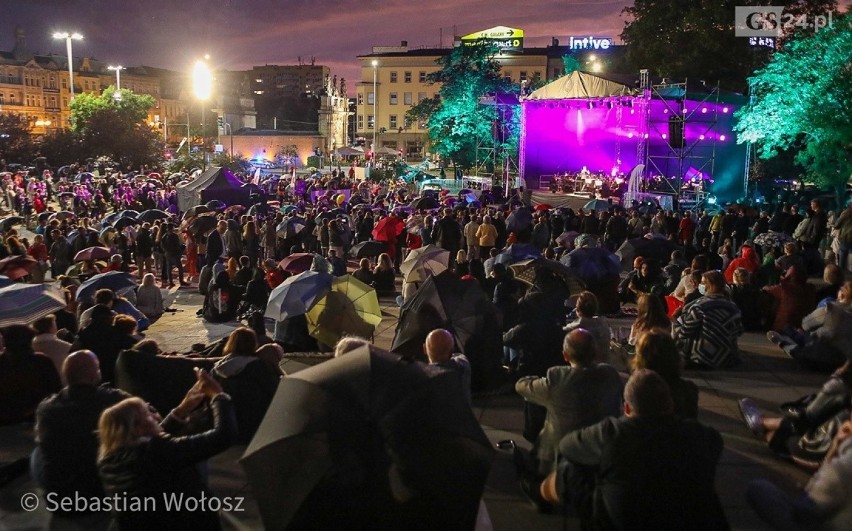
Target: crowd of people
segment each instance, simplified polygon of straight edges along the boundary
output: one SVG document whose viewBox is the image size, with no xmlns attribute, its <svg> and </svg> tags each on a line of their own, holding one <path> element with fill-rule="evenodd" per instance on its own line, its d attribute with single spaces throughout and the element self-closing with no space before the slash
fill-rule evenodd
<svg viewBox="0 0 852 531">
<path fill-rule="evenodd" d="M 47 491 L 94 493 L 177 491 L 200 494 L 207 488 L 197 465 L 236 442 L 248 443 L 258 429 L 283 374 L 279 364 L 284 354 L 328 348 L 341 356 L 367 340 L 345 337 L 338 345 L 320 345 L 308 332 L 304 315 L 277 322 L 271 335 L 262 316 L 271 292 L 292 274 L 281 262 L 297 253 L 314 253 L 311 269 L 341 276 L 349 273 L 384 296 L 404 304 L 419 290 L 420 282 L 404 282 L 400 269 L 410 251 L 432 244 L 448 252 L 448 274 L 477 285 L 499 311 L 503 375 L 525 401 L 524 435 L 534 444 L 529 456 L 514 450 L 522 487 L 542 511 L 557 503 L 573 507 L 588 528 L 628 527 L 667 528 L 684 522 L 710 530 L 728 526 L 712 484 L 723 441 L 716 431 L 698 423 L 698 391 L 682 371 L 732 368 L 742 361 L 736 339 L 745 331 L 762 331 L 805 368 L 835 373 L 846 414 L 833 433 L 833 444 L 815 481 L 850 480 L 849 361 L 852 345 L 852 282 L 844 281 L 852 233 L 852 205 L 835 216 L 813 201 L 804 217 L 792 206 L 752 215 L 740 206 L 717 213 L 612 208 L 604 212 L 531 207 L 519 196 L 502 206 L 436 196 L 437 209 L 411 207 L 412 191 L 395 183 L 366 185 L 341 172 L 310 179 L 280 180 L 252 211 L 244 205 L 226 205 L 188 214 L 178 211 L 173 181 L 143 171 L 127 180 L 10 175 L 3 183 L 7 205 L 33 224 L 35 236 L 30 243 L 13 226 L 4 226 L 0 257 L 29 254 L 38 264 L 21 282 L 55 282 L 65 293 L 67 307 L 30 325 L 13 325 L 2 330 L 4 349 L 0 357 L 0 425 L 35 421 L 37 447 L 31 459 L 32 474 Z M 246 321 L 225 339 L 190 353 L 166 353 L 143 332 L 166 312 L 162 290 L 195 286 L 206 297 L 197 315 L 209 322 Z M 633 238 L 672 245 L 667 261 L 635 255 L 632 270 L 610 282 L 584 282 L 586 289 L 574 290 L 553 270 L 541 266 L 530 286 L 514 278 L 508 264 L 532 257 L 576 267 L 589 248 L 607 257 Z M 122 388 L 122 366 L 134 358 L 192 360 L 193 376 L 188 393 L 163 416 Z M 424 338 L 423 361 L 456 373 L 470 405 L 472 361 L 457 353 L 452 333 L 437 329 Z M 751 403 L 740 404 L 751 428 L 777 451 L 792 437 L 814 429 L 816 422 L 763 418 Z M 98 290 L 90 301 L 77 301 L 80 281 L 105 271 L 126 271 L 142 281 L 136 290 Z M 120 514 L 119 528 L 190 525 L 190 515 Z M 817 496 L 814 486 L 807 503 L 813 521 L 836 521 L 849 504 Z M 165 217 L 107 228 L 103 220 L 111 214 L 133 209 L 163 209 Z M 72 273 L 75 255 L 91 247 L 108 247 L 110 261 L 86 260 Z M 628 338 L 615 337 L 606 318 L 636 315 Z M 356 261 L 352 247 L 375 239 L 384 251 Z M 64 197 L 71 215 L 52 215 Z M 807 278 L 822 276 L 826 286 L 817 290 Z M 766 485 L 752 497 L 765 505 Z M 209 513 L 205 526 L 217 527 L 219 518 Z"/>
</svg>

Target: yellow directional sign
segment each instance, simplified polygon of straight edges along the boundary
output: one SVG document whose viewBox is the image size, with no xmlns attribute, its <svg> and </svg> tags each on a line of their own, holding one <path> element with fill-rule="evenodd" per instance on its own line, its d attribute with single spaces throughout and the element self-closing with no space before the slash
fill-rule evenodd
<svg viewBox="0 0 852 531">
<path fill-rule="evenodd" d="M 461 37 L 462 44 L 467 46 L 475 44 L 477 42 L 486 41 L 498 47 L 502 51 L 519 51 L 523 49 L 523 44 L 524 30 L 502 26 L 496 27 L 469 34 Z"/>
</svg>

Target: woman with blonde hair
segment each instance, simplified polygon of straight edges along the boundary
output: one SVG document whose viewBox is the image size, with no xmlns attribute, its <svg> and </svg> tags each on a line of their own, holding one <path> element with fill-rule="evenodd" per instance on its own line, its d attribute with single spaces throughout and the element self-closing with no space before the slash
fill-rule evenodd
<svg viewBox="0 0 852 531">
<path fill-rule="evenodd" d="M 656 329 L 671 331 L 671 322 L 659 297 L 648 294 L 641 294 L 638 300 L 637 309 L 637 317 L 631 328 L 628 344 L 635 345 L 640 335 L 646 332 Z"/>
<path fill-rule="evenodd" d="M 468 260 L 467 252 L 463 249 L 459 249 L 456 255 L 453 272 L 460 278 L 470 274 L 470 264 Z"/>
<path fill-rule="evenodd" d="M 395 275 L 393 267 L 393 263 L 390 255 L 386 253 L 379 254 L 377 266 L 373 270 L 374 281 L 373 279 L 373 286 L 379 296 L 385 296 L 395 294 Z"/>
<path fill-rule="evenodd" d="M 162 315 L 165 310 L 164 308 L 162 294 L 159 287 L 157 287 L 154 275 L 151 273 L 146 273 L 143 277 L 142 282 L 136 293 L 136 307 L 147 317 L 152 321 Z"/>
<path fill-rule="evenodd" d="M 107 496 L 120 496 L 128 500 L 155 500 L 156 505 L 146 507 L 142 510 L 119 510 L 113 514 L 119 529 L 221 529 L 217 512 L 201 506 L 195 511 L 166 511 L 161 500 L 178 497 L 199 499 L 203 496 L 210 499 L 211 494 L 198 469 L 197 465 L 227 449 L 236 437 L 237 429 L 231 399 L 211 375 L 196 367 L 197 382 L 188 392 L 180 404 L 162 420 L 144 401 L 136 397 L 126 399 L 102 412 L 98 425 L 99 446 L 98 457 L 98 469 Z M 189 416 L 207 400 L 213 419 L 213 429 L 189 436 L 175 436 L 187 426 Z"/>
</svg>

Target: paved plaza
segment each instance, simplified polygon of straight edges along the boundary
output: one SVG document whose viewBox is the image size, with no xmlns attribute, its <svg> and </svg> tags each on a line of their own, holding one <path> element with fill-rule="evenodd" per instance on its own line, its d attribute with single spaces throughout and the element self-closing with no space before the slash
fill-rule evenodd
<svg viewBox="0 0 852 531">
<path fill-rule="evenodd" d="M 767 411 L 777 410 L 778 404 L 815 391 L 826 377 L 804 372 L 760 334 L 748 333 L 740 339 L 744 362 L 734 370 L 688 372 L 686 376 L 697 384 L 700 390 L 699 421 L 714 427 L 722 433 L 725 449 L 718 469 L 717 490 L 733 529 L 765 529 L 745 503 L 744 492 L 749 480 L 761 477 L 772 478 L 791 490 L 804 485 L 810 475 L 791 464 L 777 460 L 745 427 L 739 416 L 736 399 L 751 396 Z M 483 497 L 484 509 L 481 513 L 480 528 L 502 530 L 533 529 L 563 529 L 563 516 L 537 514 L 523 496 L 516 481 L 510 453 L 498 450 Z M 164 350 L 181 352 L 188 351 L 193 343 L 206 343 L 227 335 L 237 324 L 210 324 L 195 316 L 203 298 L 192 288 L 169 290 L 166 302 L 178 312 L 166 314 L 151 327 L 147 337 L 157 340 Z M 219 496 L 247 496 L 246 511 L 222 515 L 226 529 L 258 529 L 262 527 L 257 506 L 253 501 L 243 470 L 237 462 L 245 449 L 237 445 L 211 461 L 211 489 Z M 492 443 L 511 438 L 528 447 L 521 435 L 523 424 L 522 401 L 513 391 L 474 397 L 474 412 Z M 36 491 L 36 484 L 25 475 L 0 490 L 0 530 L 15 530 L 52 528 L 49 514 L 44 508 L 28 513 L 21 509 L 21 497 L 28 492 Z M 30 426 L 19 426 L 0 430 L 0 461 L 7 462 L 26 455 L 33 446 Z M 382 298 L 384 320 L 376 330 L 375 345 L 390 348 L 399 310 L 391 298 Z M 630 320 L 612 320 L 613 329 L 630 327 Z M 579 529 L 579 521 L 568 517 L 567 529 Z"/>
</svg>

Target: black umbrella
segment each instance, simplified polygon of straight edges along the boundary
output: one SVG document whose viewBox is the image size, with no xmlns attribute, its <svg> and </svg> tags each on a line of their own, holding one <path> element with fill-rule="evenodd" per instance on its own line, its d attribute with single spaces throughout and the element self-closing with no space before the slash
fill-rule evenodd
<svg viewBox="0 0 852 531">
<path fill-rule="evenodd" d="M 140 213 L 136 219 L 141 222 L 153 222 L 159 219 L 164 219 L 169 218 L 169 214 L 164 211 L 156 209 L 149 209 L 151 210 L 146 210 Z"/>
<path fill-rule="evenodd" d="M 52 212 L 47 211 L 39 214 L 37 218 L 39 222 L 43 221 L 47 221 L 52 214 Z"/>
<path fill-rule="evenodd" d="M 499 369 L 502 353 L 501 315 L 499 311 L 474 281 L 463 281 L 448 271 L 439 275 L 427 278 L 412 297 L 406 301 L 400 311 L 400 315 L 394 337 L 392 351 L 410 358 L 423 358 L 422 346 L 428 333 L 437 328 L 447 328 L 455 337 L 456 351 L 465 354 L 471 362 L 472 386 L 477 391 L 491 386 Z"/>
<path fill-rule="evenodd" d="M 211 210 L 223 210 L 228 207 L 222 200 L 213 200 L 207 202 L 205 206 Z"/>
<path fill-rule="evenodd" d="M 211 209 L 205 205 L 197 205 L 190 208 L 186 211 L 184 215 L 184 219 L 196 216 L 203 213 L 211 212 Z"/>
<path fill-rule="evenodd" d="M 411 208 L 416 209 L 431 209 L 438 208 L 439 204 L 438 200 L 432 196 L 425 196 L 414 199 L 410 204 Z"/>
<path fill-rule="evenodd" d="M 1 220 L 0 221 L 0 230 L 5 231 L 3 232 L 10 230 L 13 226 L 18 225 L 24 223 L 24 218 L 17 216 L 10 216 Z"/>
<path fill-rule="evenodd" d="M 634 259 L 639 256 L 643 257 L 646 260 L 655 260 L 661 264 L 665 264 L 670 261 L 672 252 L 678 249 L 677 244 L 667 239 L 659 238 L 647 238 L 643 237 L 629 240 L 624 243 L 615 253 L 620 259 L 622 267 L 626 270 L 632 269 Z"/>
<path fill-rule="evenodd" d="M 384 252 L 386 247 L 384 242 L 380 242 L 371 240 L 359 243 L 352 247 L 350 252 L 357 258 L 374 257 Z"/>
<path fill-rule="evenodd" d="M 513 212 L 507 217 L 506 222 L 507 230 L 518 234 L 527 230 L 531 230 L 533 226 L 533 213 L 531 207 L 520 207 Z"/>
<path fill-rule="evenodd" d="M 193 234 L 200 235 L 205 233 L 215 228 L 218 222 L 217 218 L 214 216 L 199 216 L 191 222 L 189 228 Z"/>
<path fill-rule="evenodd" d="M 542 270 L 551 272 L 555 278 L 563 284 L 568 291 L 568 296 L 575 296 L 580 294 L 586 287 L 584 281 L 580 278 L 565 265 L 557 261 L 542 258 L 514 263 L 510 267 L 514 274 L 515 279 L 521 281 L 530 286 L 534 285 L 537 277 L 541 274 Z"/>
<path fill-rule="evenodd" d="M 494 452 L 466 402 L 457 374 L 364 346 L 347 354 L 283 378 L 263 420 L 241 461 L 260 508 L 265 529 L 472 529 Z"/>
<path fill-rule="evenodd" d="M 124 217 L 119 217 L 112 225 L 116 230 L 120 231 L 129 226 L 141 224 L 138 220 L 134 218 L 129 216 Z"/>
<path fill-rule="evenodd" d="M 588 284 L 592 284 L 611 277 L 618 277 L 621 272 L 621 266 L 618 257 L 607 249 L 600 247 L 580 247 L 562 257 L 560 261 L 574 274 Z"/>
</svg>

